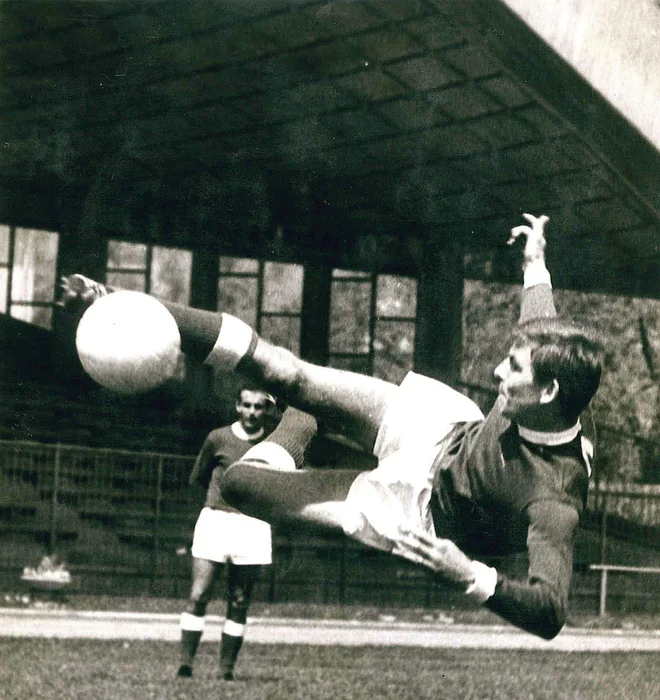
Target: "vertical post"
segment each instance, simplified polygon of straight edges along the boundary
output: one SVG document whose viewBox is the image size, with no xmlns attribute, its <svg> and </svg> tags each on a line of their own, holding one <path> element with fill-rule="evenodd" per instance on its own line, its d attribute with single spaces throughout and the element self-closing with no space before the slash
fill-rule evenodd
<svg viewBox="0 0 660 700">
<path fill-rule="evenodd" d="M 163 476 L 163 457 L 159 454 L 158 461 L 155 500 L 153 527 L 151 562 L 151 572 L 149 588 L 150 595 L 153 595 L 157 571 L 158 555 L 160 544 L 160 520 L 162 496 Z"/>
<path fill-rule="evenodd" d="M 301 358 L 319 365 L 326 365 L 328 361 L 329 339 L 329 327 L 331 288 L 331 271 L 329 267 L 320 265 L 306 264 L 304 273 L 301 321 L 301 337 L 300 354 Z"/>
<path fill-rule="evenodd" d="M 338 598 L 341 605 L 345 604 L 346 590 L 346 580 L 347 558 L 347 539 L 343 537 L 340 553 L 339 585 L 338 590 Z"/>
<path fill-rule="evenodd" d="M 53 472 L 53 482 L 51 500 L 51 505 L 49 541 L 48 554 L 52 554 L 56 551 L 57 535 L 57 515 L 59 494 L 60 456 L 61 452 L 59 442 L 55 448 L 55 454 Z"/>
<path fill-rule="evenodd" d="M 600 563 L 602 564 L 606 563 L 607 553 L 607 525 L 609 493 L 607 485 L 602 493 L 601 500 L 600 533 Z"/>
<path fill-rule="evenodd" d="M 423 259 L 420 263 L 419 275 L 415 351 L 415 369 L 419 372 L 440 380 L 450 383 L 459 378 L 462 349 L 463 258 L 460 236 L 455 237 L 457 241 L 444 248 L 431 231 L 429 239 L 425 244 Z"/>
<path fill-rule="evenodd" d="M 600 593 L 599 614 L 602 617 L 606 615 L 607 588 L 608 578 L 608 571 L 604 567 L 601 571 Z"/>
</svg>

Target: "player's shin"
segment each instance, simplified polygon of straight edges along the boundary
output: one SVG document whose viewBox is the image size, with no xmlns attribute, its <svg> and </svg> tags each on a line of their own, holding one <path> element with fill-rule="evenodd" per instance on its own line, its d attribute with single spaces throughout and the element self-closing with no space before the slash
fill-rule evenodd
<svg viewBox="0 0 660 700">
<path fill-rule="evenodd" d="M 351 470 L 327 470 L 323 469 L 288 471 L 279 471 L 251 462 L 241 460 L 230 467 L 225 473 L 221 482 L 222 495 L 227 502 L 244 513 L 274 524 L 314 526 L 342 532 L 342 506 L 352 483 L 360 472 Z"/>
</svg>

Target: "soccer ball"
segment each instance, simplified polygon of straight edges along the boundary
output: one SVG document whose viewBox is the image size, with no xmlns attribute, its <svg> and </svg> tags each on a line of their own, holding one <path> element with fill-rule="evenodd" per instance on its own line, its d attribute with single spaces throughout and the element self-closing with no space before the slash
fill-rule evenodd
<svg viewBox="0 0 660 700">
<path fill-rule="evenodd" d="M 180 335 L 176 322 L 164 305 L 154 298 L 140 292 L 128 291 L 119 291 L 99 298 L 85 311 L 78 325 L 76 336 L 76 347 L 82 366 L 89 376 L 102 386 L 117 392 L 128 394 L 144 392 L 155 388 L 172 378 L 178 365 L 180 353 Z"/>
</svg>

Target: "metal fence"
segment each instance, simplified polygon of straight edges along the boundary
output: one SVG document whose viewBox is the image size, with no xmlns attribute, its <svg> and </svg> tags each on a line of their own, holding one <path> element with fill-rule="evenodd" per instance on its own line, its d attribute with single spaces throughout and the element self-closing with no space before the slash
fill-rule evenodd
<svg viewBox="0 0 660 700">
<path fill-rule="evenodd" d="M 14 590 L 24 566 L 35 566 L 46 553 L 57 552 L 68 564 L 81 592 L 114 594 L 183 596 L 187 593 L 190 573 L 189 547 L 202 496 L 186 485 L 193 457 L 163 453 L 126 451 L 0 440 L 0 571 L 4 590 Z M 345 540 L 275 533 L 275 564 L 263 573 L 256 595 L 267 601 L 352 602 L 433 605 L 446 593 L 438 589 L 431 576 L 401 560 L 364 549 Z M 660 530 L 660 485 L 604 480 L 594 472 L 582 537 L 587 544 L 578 555 L 578 565 L 598 562 L 655 564 L 660 558 L 657 534 Z M 583 592 L 597 600 L 597 579 L 578 579 Z M 635 590 L 622 584 L 622 595 L 636 595 Z"/>
</svg>

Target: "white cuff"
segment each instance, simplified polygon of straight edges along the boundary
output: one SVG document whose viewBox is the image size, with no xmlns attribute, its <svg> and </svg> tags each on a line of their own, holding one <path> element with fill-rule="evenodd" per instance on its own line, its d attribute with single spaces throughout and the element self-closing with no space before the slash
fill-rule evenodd
<svg viewBox="0 0 660 700">
<path fill-rule="evenodd" d="M 215 369 L 229 372 L 234 370 L 240 361 L 248 351 L 252 342 L 253 334 L 252 328 L 239 319 L 231 315 L 223 313 L 219 334 L 212 350 L 203 364 L 209 365 Z"/>
<path fill-rule="evenodd" d="M 187 631 L 194 631 L 203 632 L 205 625 L 205 617 L 192 615 L 193 614 L 185 612 L 181 614 L 180 623 L 180 629 Z"/>
<path fill-rule="evenodd" d="M 528 264 L 527 264 L 524 270 L 524 287 L 527 288 L 540 284 L 546 284 L 552 287 L 550 274 L 543 260 L 537 260 Z"/>
<path fill-rule="evenodd" d="M 497 571 L 493 568 L 473 559 L 472 564 L 472 568 L 475 579 L 473 583 L 468 587 L 464 593 L 479 603 L 483 603 L 490 598 L 494 594 L 497 583 Z"/>
<path fill-rule="evenodd" d="M 281 445 L 266 440 L 250 448 L 240 459 L 241 462 L 253 460 L 259 462 L 264 462 L 264 467 L 266 467 L 280 471 L 296 471 L 296 466 L 293 458 Z M 254 466 L 263 466 L 258 464 Z"/>
<path fill-rule="evenodd" d="M 224 624 L 222 631 L 225 634 L 235 637 L 243 637 L 246 625 L 227 619 Z"/>
</svg>

